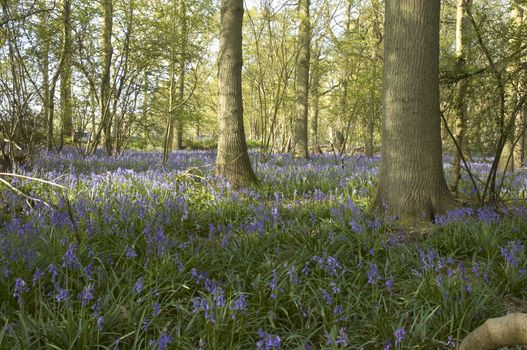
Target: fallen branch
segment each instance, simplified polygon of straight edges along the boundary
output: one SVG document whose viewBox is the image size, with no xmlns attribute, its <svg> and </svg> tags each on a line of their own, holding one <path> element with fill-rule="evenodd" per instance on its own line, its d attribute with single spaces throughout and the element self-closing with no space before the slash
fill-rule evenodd
<svg viewBox="0 0 527 350">
<path fill-rule="evenodd" d="M 527 344 L 527 313 L 511 313 L 502 317 L 489 319 L 482 325 L 467 335 L 463 340 L 460 346 L 459 350 L 493 350 L 508 346 L 523 345 Z"/>
</svg>

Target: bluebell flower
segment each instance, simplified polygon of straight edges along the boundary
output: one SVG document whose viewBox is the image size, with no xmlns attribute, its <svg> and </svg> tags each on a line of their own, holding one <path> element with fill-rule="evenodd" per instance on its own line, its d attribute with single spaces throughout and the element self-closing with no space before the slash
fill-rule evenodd
<svg viewBox="0 0 527 350">
<path fill-rule="evenodd" d="M 61 288 L 57 288 L 57 294 L 55 295 L 55 299 L 57 302 L 61 302 L 67 299 L 69 294 L 68 290 L 66 289 Z"/>
<path fill-rule="evenodd" d="M 159 302 L 155 302 L 153 306 L 153 317 L 155 317 L 159 315 L 161 310 L 160 311 L 160 306 Z"/>
<path fill-rule="evenodd" d="M 278 335 L 276 336 L 268 334 L 270 333 L 265 332 L 261 329 L 259 329 L 258 332 L 260 339 L 256 342 L 257 350 L 269 350 L 273 349 L 278 350 L 280 349 L 281 341 L 280 337 Z"/>
<path fill-rule="evenodd" d="M 138 294 L 143 290 L 144 286 L 144 277 L 140 277 L 135 283 L 133 287 L 134 292 L 137 294 Z"/>
<path fill-rule="evenodd" d="M 91 284 L 89 284 L 85 287 L 84 287 L 82 291 L 79 295 L 79 299 L 81 300 L 81 304 L 83 307 L 87 305 L 94 297 L 93 293 L 94 291 L 93 285 Z"/>
<path fill-rule="evenodd" d="M 407 335 L 404 327 L 403 327 L 396 329 L 394 333 L 395 339 L 395 344 L 396 348 L 400 343 L 402 343 L 406 336 Z"/>
<path fill-rule="evenodd" d="M 13 297 L 17 300 L 19 304 L 22 304 L 23 302 L 22 294 L 28 292 L 29 290 L 26 283 L 23 279 L 19 278 L 16 278 L 15 282 L 15 286 L 13 294 Z"/>
</svg>

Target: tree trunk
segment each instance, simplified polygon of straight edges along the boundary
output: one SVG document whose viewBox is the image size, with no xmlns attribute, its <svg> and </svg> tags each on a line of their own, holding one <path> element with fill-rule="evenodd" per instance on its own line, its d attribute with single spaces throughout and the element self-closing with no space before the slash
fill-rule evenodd
<svg viewBox="0 0 527 350">
<path fill-rule="evenodd" d="M 368 119 L 367 128 L 366 152 L 366 156 L 372 158 L 374 154 L 374 143 L 375 125 L 375 121 L 377 118 L 377 108 L 376 93 L 376 89 L 371 89 L 370 97 L 370 111 Z M 372 59 L 372 63 L 373 67 L 372 72 L 372 81 L 376 81 L 377 73 L 377 52 L 375 52 Z"/>
<path fill-rule="evenodd" d="M 186 56 L 188 36 L 186 5 L 185 1 L 180 1 L 179 11 L 180 11 L 181 26 L 180 41 L 181 41 L 180 48 L 180 60 L 178 88 L 178 95 L 179 103 L 183 102 L 185 98 Z M 176 126 L 175 142 L 174 147 L 177 151 L 183 149 L 184 111 L 184 106 L 179 106 L 180 112 L 177 117 Z"/>
<path fill-rule="evenodd" d="M 43 106 L 44 114 L 46 119 L 47 131 L 47 150 L 52 151 L 54 147 L 54 124 L 54 117 L 52 113 L 50 113 L 50 101 L 51 97 L 50 95 L 49 72 L 49 53 L 50 49 L 49 40 L 44 36 L 42 55 L 43 72 Z M 47 29 L 48 23 L 47 18 L 48 14 L 44 11 L 42 14 L 43 27 Z"/>
<path fill-rule="evenodd" d="M 69 137 L 73 142 L 74 135 L 72 115 L 71 92 L 72 60 L 72 55 L 73 51 L 72 46 L 71 0 L 63 0 L 63 45 L 64 65 L 62 70 L 60 73 L 61 85 L 60 94 L 62 131 L 61 136 L 61 145 L 62 145 L 65 137 Z"/>
<path fill-rule="evenodd" d="M 465 149 L 464 144 L 464 139 L 467 117 L 467 106 L 466 97 L 468 82 L 466 78 L 462 78 L 459 82 L 458 90 L 455 97 L 454 104 L 454 109 L 456 117 L 454 135 L 456 144 L 460 147 L 455 147 L 452 167 L 452 171 L 450 189 L 453 193 L 457 195 L 459 184 L 461 177 L 461 172 L 462 150 Z M 467 37 L 470 21 L 467 15 L 467 7 L 471 6 L 472 0 L 457 0 L 456 33 L 456 70 L 459 75 L 465 73 L 466 57 L 466 47 L 468 46 Z"/>
<path fill-rule="evenodd" d="M 113 152 L 113 144 L 111 131 L 112 125 L 112 114 L 110 110 L 111 84 L 110 86 L 111 78 L 111 65 L 113 49 L 112 46 L 113 11 L 113 7 L 112 0 L 104 0 L 104 19 L 103 42 L 103 72 L 101 84 L 101 98 L 100 96 L 101 122 L 103 125 L 104 138 L 106 151 L 110 156 Z"/>
<path fill-rule="evenodd" d="M 296 117 L 295 119 L 293 145 L 294 143 L 293 156 L 296 158 L 308 158 L 308 109 L 309 85 L 310 42 L 311 40 L 310 25 L 310 13 L 309 15 L 310 0 L 299 0 L 298 14 L 299 12 L 300 22 L 298 38 L 299 50 L 297 61 L 296 86 Z"/>
<path fill-rule="evenodd" d="M 514 162 L 514 167 L 517 171 L 523 167 L 525 154 L 525 135 L 524 131 L 525 123 L 525 113 L 527 109 L 527 105 L 524 105 L 521 113 L 517 116 L 515 126 L 515 134 L 514 141 L 516 141 L 514 148 L 514 154 L 513 158 Z M 515 1 L 513 5 L 513 11 L 511 15 L 514 23 L 514 27 L 518 34 L 525 24 L 525 11 L 520 5 L 519 1 Z M 520 95 L 513 100 L 516 102 L 520 99 L 522 94 L 524 93 L 527 86 L 527 67 L 523 68 L 519 76 L 518 91 Z M 515 49 L 519 49 L 523 43 L 522 40 L 517 39 L 514 43 Z"/>
<path fill-rule="evenodd" d="M 447 186 L 443 171 L 439 107 L 439 27 L 440 1 L 406 0 L 385 0 L 385 59 L 383 89 L 383 141 L 379 183 L 373 207 L 395 216 L 405 225 L 414 225 L 424 220 L 428 221 L 452 207 L 454 203 Z"/>
<path fill-rule="evenodd" d="M 312 83 L 310 88 L 312 101 L 311 108 L 310 126 L 309 133 L 310 149 L 311 153 L 316 154 L 321 154 L 322 152 L 319 141 L 318 134 L 319 105 L 320 95 L 320 89 L 319 85 L 320 81 L 320 75 L 321 75 L 319 63 L 321 50 L 319 46 L 319 48 L 315 50 L 316 54 L 316 59 L 313 63 L 312 70 L 313 70 L 312 79 Z"/>
<path fill-rule="evenodd" d="M 219 138 L 216 165 L 216 174 L 224 178 L 231 183 L 233 187 L 237 188 L 249 185 L 256 182 L 256 177 L 252 168 L 248 154 L 244 128 L 243 117 L 242 89 L 241 76 L 243 62 L 242 57 L 242 40 L 243 0 L 222 0 L 221 7 L 220 40 L 218 78 L 219 82 L 218 95 Z"/>
</svg>

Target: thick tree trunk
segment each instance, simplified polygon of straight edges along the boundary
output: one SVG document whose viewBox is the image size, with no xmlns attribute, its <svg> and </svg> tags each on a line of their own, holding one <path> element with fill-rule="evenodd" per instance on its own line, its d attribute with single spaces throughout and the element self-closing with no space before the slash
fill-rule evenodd
<svg viewBox="0 0 527 350">
<path fill-rule="evenodd" d="M 439 107 L 439 27 L 440 1 L 406 0 L 386 0 L 385 39 L 385 60 L 383 90 L 383 141 L 379 183 L 373 207 L 394 215 L 405 225 L 416 224 L 424 220 L 432 220 L 436 214 L 444 213 L 454 204 L 443 173 Z"/>
<path fill-rule="evenodd" d="M 464 148 L 464 139 L 467 117 L 467 106 L 466 97 L 468 82 L 466 77 L 459 82 L 458 90 L 455 97 L 454 108 L 456 118 L 454 134 L 456 144 L 460 147 L 455 147 L 452 167 L 452 171 L 450 189 L 454 194 L 457 194 L 461 175 L 461 168 L 462 154 L 461 152 Z M 459 74 L 464 74 L 466 62 L 467 33 L 470 21 L 467 15 L 467 7 L 471 6 L 472 0 L 457 0 L 456 33 L 456 69 Z"/>
<path fill-rule="evenodd" d="M 218 77 L 219 83 L 218 105 L 219 131 L 218 150 L 216 164 L 216 174 L 224 178 L 237 188 L 249 185 L 256 182 L 256 177 L 252 168 L 248 154 L 243 121 L 243 111 L 241 73 L 243 64 L 242 55 L 242 38 L 243 0 L 222 0 L 221 7 L 220 43 Z"/>
<path fill-rule="evenodd" d="M 299 50 L 297 61 L 296 86 L 296 117 L 295 119 L 293 145 L 294 143 L 293 156 L 296 158 L 308 158 L 308 110 L 309 88 L 309 78 L 310 46 L 311 37 L 310 28 L 310 13 L 309 15 L 310 0 L 299 0 L 298 12 L 300 18 L 300 22 L 298 38 Z"/>
<path fill-rule="evenodd" d="M 71 12 L 71 0 L 63 0 L 63 44 L 64 66 L 60 74 L 61 84 L 60 94 L 61 104 L 61 118 L 62 124 L 61 145 L 63 144 L 64 138 L 70 138 L 73 142 L 74 135 L 72 115 L 71 93 L 72 61 L 72 56 L 73 52 L 72 45 L 72 35 Z"/>
<path fill-rule="evenodd" d="M 112 125 L 112 114 L 110 110 L 111 84 L 110 86 L 111 78 L 111 64 L 113 51 L 111 37 L 112 39 L 113 21 L 113 7 L 112 0 L 104 0 L 104 19 L 103 42 L 103 72 L 101 84 L 101 95 L 100 99 L 101 105 L 101 121 L 103 125 L 104 138 L 106 151 L 110 156 L 113 152 L 113 144 L 111 131 Z"/>
</svg>

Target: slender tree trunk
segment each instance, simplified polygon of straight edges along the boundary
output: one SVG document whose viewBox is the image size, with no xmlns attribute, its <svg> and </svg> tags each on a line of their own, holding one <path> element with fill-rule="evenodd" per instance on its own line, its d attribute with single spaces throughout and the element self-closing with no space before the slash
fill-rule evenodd
<svg viewBox="0 0 527 350">
<path fill-rule="evenodd" d="M 185 88 L 186 66 L 186 56 L 188 36 L 188 31 L 186 7 L 185 1 L 180 1 L 179 9 L 180 13 L 181 25 L 180 42 L 181 40 L 180 49 L 180 60 L 178 88 L 178 98 L 180 104 L 185 98 Z M 176 124 L 175 145 L 174 145 L 176 150 L 183 150 L 184 113 L 184 106 L 179 106 L 180 112 L 177 118 Z"/>
<path fill-rule="evenodd" d="M 220 38 L 219 65 L 218 73 L 219 85 L 218 107 L 219 119 L 219 131 L 218 150 L 216 164 L 216 174 L 223 177 L 236 188 L 246 186 L 256 182 L 256 177 L 252 168 L 248 154 L 243 121 L 243 111 L 241 74 L 243 62 L 242 57 L 242 40 L 243 0 L 222 0 L 221 9 Z"/>
<path fill-rule="evenodd" d="M 406 0 L 385 0 L 385 58 L 383 92 L 383 143 L 379 182 L 373 207 L 396 216 L 405 225 L 413 225 L 425 220 L 430 220 L 452 207 L 454 203 L 446 183 L 443 172 L 439 106 L 439 27 L 440 1 Z"/>
<path fill-rule="evenodd" d="M 523 167 L 525 155 L 525 135 L 524 130 L 527 105 L 524 104 L 522 111 L 518 116 L 516 120 L 515 131 L 516 131 L 514 140 L 517 141 L 514 148 L 514 168 L 519 170 Z M 521 6 L 519 2 L 515 0 L 512 16 L 515 28 L 519 32 L 526 23 L 525 18 L 526 16 L 525 11 Z M 514 101 L 518 101 L 523 93 L 525 93 L 527 86 L 527 68 L 523 68 L 519 76 L 518 91 L 520 95 L 515 98 Z M 518 48 L 524 43 L 520 40 L 515 40 L 515 48 Z M 525 56 L 523 58 L 525 61 Z"/>
<path fill-rule="evenodd" d="M 467 105 L 466 98 L 468 83 L 467 79 L 463 78 L 459 83 L 458 89 L 454 101 L 454 109 L 456 117 L 454 135 L 456 144 L 460 146 L 455 148 L 452 166 L 452 171 L 450 189 L 457 196 L 459 184 L 461 177 L 461 172 L 462 150 L 465 149 L 464 144 L 464 137 L 466 128 L 467 116 Z M 466 48 L 468 44 L 467 40 L 470 21 L 467 15 L 467 7 L 471 6 L 472 0 L 457 0 L 456 33 L 456 71 L 461 74 L 465 72 L 466 58 Z"/>
<path fill-rule="evenodd" d="M 69 137 L 73 142 L 74 135 L 72 115 L 71 92 L 72 62 L 72 55 L 73 51 L 72 46 L 72 35 L 71 12 L 71 0 L 63 0 L 63 44 L 64 66 L 60 74 L 61 83 L 60 94 L 62 131 L 61 136 L 61 145 L 62 145 L 65 137 Z"/>
<path fill-rule="evenodd" d="M 371 158 L 374 154 L 374 142 L 375 122 L 377 115 L 376 96 L 375 89 L 372 89 L 370 96 L 369 95 L 370 101 L 370 111 L 368 119 L 367 127 L 366 150 L 366 156 Z M 372 80 L 376 82 L 377 70 L 377 56 L 375 52 L 373 59 Z"/>
<path fill-rule="evenodd" d="M 49 72 L 49 50 L 50 52 L 49 40 L 44 36 L 43 48 L 42 52 L 43 76 L 43 106 L 44 114 L 46 118 L 47 130 L 47 150 L 52 151 L 54 147 L 54 130 L 53 126 L 54 121 L 54 117 L 52 113 L 50 113 L 50 99 L 52 98 L 50 95 Z M 47 13 L 43 11 L 42 16 L 43 26 L 47 28 Z"/>
<path fill-rule="evenodd" d="M 320 75 L 321 75 L 319 62 L 321 50 L 319 46 L 319 48 L 315 50 L 316 54 L 316 59 L 313 63 L 312 68 L 312 83 L 310 87 L 311 95 L 312 102 L 310 111 L 311 111 L 310 123 L 309 136 L 310 145 L 310 149 L 313 154 L 321 154 L 322 152 L 319 142 L 318 133 L 319 108 L 320 92 Z"/>
<path fill-rule="evenodd" d="M 297 61 L 296 86 L 296 117 L 295 119 L 293 145 L 294 143 L 293 156 L 296 158 L 308 158 L 308 110 L 309 86 L 310 43 L 311 39 L 310 24 L 310 15 L 309 11 L 310 5 L 310 0 L 299 0 L 298 14 L 299 12 L 300 22 L 298 38 L 299 50 Z"/>
<path fill-rule="evenodd" d="M 104 19 L 103 42 L 103 73 L 101 83 L 100 110 L 101 108 L 101 122 L 103 125 L 103 129 L 106 152 L 110 155 L 113 153 L 113 144 L 111 131 L 112 127 L 112 114 L 110 110 L 111 98 L 111 66 L 113 50 L 112 43 L 113 17 L 113 0 L 104 0 Z"/>
</svg>

